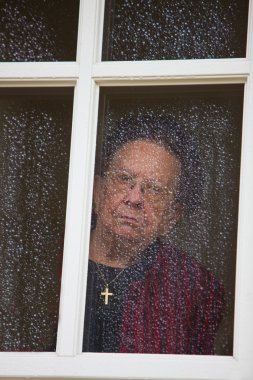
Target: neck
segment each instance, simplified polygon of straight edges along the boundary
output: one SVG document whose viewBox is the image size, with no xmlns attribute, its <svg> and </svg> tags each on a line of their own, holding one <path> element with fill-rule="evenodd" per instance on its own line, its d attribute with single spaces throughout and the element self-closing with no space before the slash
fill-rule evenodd
<svg viewBox="0 0 253 380">
<path fill-rule="evenodd" d="M 140 244 L 135 241 L 130 241 L 126 239 L 123 239 L 117 236 L 111 236 L 107 233 L 103 233 L 96 228 L 92 233 L 91 237 L 90 248 L 90 253 L 89 258 L 94 261 L 98 263 L 117 268 L 125 268 L 132 265 L 136 261 L 137 261 L 140 255 L 147 247 L 147 245 Z"/>
</svg>

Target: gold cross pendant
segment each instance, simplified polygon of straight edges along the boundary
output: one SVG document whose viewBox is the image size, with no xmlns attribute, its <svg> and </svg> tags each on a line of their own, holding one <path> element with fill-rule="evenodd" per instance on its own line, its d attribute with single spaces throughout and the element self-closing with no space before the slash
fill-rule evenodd
<svg viewBox="0 0 253 380">
<path fill-rule="evenodd" d="M 106 298 L 104 300 L 105 305 L 108 305 L 108 302 L 109 296 L 113 296 L 113 293 L 110 293 L 108 287 L 106 287 L 104 292 L 99 293 Z"/>
</svg>

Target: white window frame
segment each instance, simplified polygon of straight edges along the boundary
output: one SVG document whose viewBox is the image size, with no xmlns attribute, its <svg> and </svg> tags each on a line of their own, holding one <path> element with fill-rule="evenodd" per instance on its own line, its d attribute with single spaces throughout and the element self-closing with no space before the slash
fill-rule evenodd
<svg viewBox="0 0 253 380">
<path fill-rule="evenodd" d="M 0 87 L 75 86 L 67 209 L 62 282 L 57 347 L 56 353 L 46 353 L 4 352 L 0 354 L 0 378 L 37 378 L 54 379 L 75 378 L 117 379 L 130 378 L 134 379 L 235 380 L 253 380 L 253 283 L 252 279 L 253 257 L 253 174 L 253 39 L 253 0 L 250 0 L 248 31 L 247 56 L 242 59 L 227 59 L 137 62 L 101 62 L 104 0 L 81 0 L 79 24 L 78 51 L 76 62 L 24 63 L 0 63 Z M 245 83 L 242 146 L 238 238 L 234 338 L 234 356 L 163 355 L 81 353 L 82 341 L 83 319 L 85 304 L 87 266 L 89 245 L 89 228 L 92 197 L 92 190 L 99 91 L 100 86 L 127 86 L 209 84 Z"/>
</svg>

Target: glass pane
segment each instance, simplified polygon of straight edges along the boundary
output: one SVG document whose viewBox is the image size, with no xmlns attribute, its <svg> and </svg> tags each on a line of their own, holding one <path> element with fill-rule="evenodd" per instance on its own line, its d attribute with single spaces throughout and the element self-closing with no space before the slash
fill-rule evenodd
<svg viewBox="0 0 253 380">
<path fill-rule="evenodd" d="M 245 57 L 246 49 L 248 0 L 139 0 L 106 0 L 103 48 L 103 61 L 149 60 L 198 59 L 217 58 L 232 58 Z"/>
<path fill-rule="evenodd" d="M 0 269 L 1 273 L 0 284 L 0 349 L 4 351 L 55 351 L 56 341 L 62 256 L 63 248 L 66 202 L 72 111 L 73 89 L 34 89 L 1 89 L 0 94 L 0 194 Z"/>
<path fill-rule="evenodd" d="M 91 235 L 83 347 L 83 351 L 102 352 L 202 354 L 232 355 L 236 245 L 243 91 L 243 85 L 204 86 L 109 88 L 101 90 L 99 128 L 97 144 Z"/>
<path fill-rule="evenodd" d="M 1 0 L 0 13 L 1 24 L 0 25 L 0 61 L 5 62 L 38 61 L 75 61 L 76 57 L 76 52 L 79 4 L 79 0 L 74 0 L 70 1 L 66 0 Z"/>
</svg>

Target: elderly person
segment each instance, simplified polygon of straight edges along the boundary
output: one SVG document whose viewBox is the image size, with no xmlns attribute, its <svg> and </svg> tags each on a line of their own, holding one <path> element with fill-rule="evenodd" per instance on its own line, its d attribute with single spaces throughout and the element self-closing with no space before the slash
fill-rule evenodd
<svg viewBox="0 0 253 380">
<path fill-rule="evenodd" d="M 136 127 L 134 133 L 125 133 L 124 138 L 113 138 L 109 150 L 105 148 L 103 166 L 100 174 L 95 176 L 94 187 L 94 213 L 96 220 L 91 234 L 83 351 L 96 352 L 155 353 L 189 354 L 214 354 L 214 338 L 223 314 L 224 304 L 224 296 L 222 287 L 215 279 L 213 274 L 202 266 L 193 258 L 167 243 L 161 238 L 168 233 L 183 215 L 196 204 L 199 170 L 196 153 L 180 127 L 168 129 L 165 137 L 160 134 L 139 132 Z"/>
</svg>

